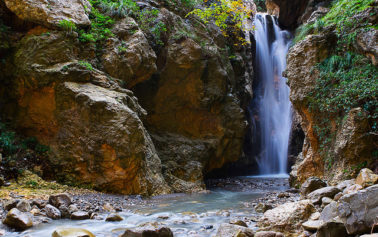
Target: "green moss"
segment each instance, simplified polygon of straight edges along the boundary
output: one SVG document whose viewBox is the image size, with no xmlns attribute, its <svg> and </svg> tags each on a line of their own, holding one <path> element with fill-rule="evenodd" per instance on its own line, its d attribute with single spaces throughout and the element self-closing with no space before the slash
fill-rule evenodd
<svg viewBox="0 0 378 237">
<path fill-rule="evenodd" d="M 87 70 L 92 71 L 94 70 L 93 65 L 86 61 L 80 61 L 77 63 L 81 66 L 85 67 Z"/>
</svg>

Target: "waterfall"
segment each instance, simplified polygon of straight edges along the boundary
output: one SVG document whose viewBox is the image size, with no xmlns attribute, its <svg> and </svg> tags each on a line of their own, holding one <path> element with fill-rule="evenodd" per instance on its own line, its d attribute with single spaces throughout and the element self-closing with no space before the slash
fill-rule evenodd
<svg viewBox="0 0 378 237">
<path fill-rule="evenodd" d="M 292 120 L 291 104 L 289 98 L 289 88 L 286 83 L 287 79 L 282 76 L 282 72 L 286 69 L 286 56 L 289 46 L 291 37 L 290 33 L 279 28 L 276 18 L 265 14 L 257 14 L 255 20 L 256 59 L 255 63 L 257 70 L 257 79 L 258 85 L 254 97 L 252 105 L 252 117 L 253 123 L 259 123 L 259 132 L 260 140 L 259 144 L 261 151 L 257 160 L 260 174 L 264 175 L 281 174 L 287 174 L 287 163 L 289 139 Z"/>
</svg>

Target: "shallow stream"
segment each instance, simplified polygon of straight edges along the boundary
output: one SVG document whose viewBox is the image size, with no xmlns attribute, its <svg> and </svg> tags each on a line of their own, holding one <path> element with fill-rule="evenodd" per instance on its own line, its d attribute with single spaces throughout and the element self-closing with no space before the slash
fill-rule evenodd
<svg viewBox="0 0 378 237">
<path fill-rule="evenodd" d="M 87 229 L 93 233 L 98 237 L 109 237 L 118 236 L 123 233 L 126 228 L 132 229 L 137 227 L 148 226 L 167 226 L 174 232 L 174 236 L 180 237 L 183 236 L 214 236 L 220 224 L 224 223 L 228 223 L 233 220 L 242 220 L 246 222 L 251 229 L 255 228 L 255 221 L 257 214 L 253 208 L 252 203 L 269 192 L 276 191 L 283 191 L 288 189 L 287 178 L 265 178 L 243 177 L 236 179 L 230 179 L 222 181 L 212 182 L 210 192 L 201 194 L 177 194 L 161 196 L 148 199 L 141 200 L 140 203 L 130 205 L 128 208 L 119 213 L 124 219 L 122 222 L 105 222 L 105 220 L 85 220 L 81 221 L 65 220 L 59 220 L 39 225 L 21 233 L 13 232 L 5 235 L 11 237 L 19 237 L 23 236 L 38 237 L 50 237 L 55 229 L 59 227 L 74 227 Z M 101 216 L 106 217 L 106 213 Z"/>
</svg>

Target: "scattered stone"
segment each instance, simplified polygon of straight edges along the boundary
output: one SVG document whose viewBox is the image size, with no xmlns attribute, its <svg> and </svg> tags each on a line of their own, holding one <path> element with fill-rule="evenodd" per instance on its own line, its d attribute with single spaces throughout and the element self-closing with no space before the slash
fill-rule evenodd
<svg viewBox="0 0 378 237">
<path fill-rule="evenodd" d="M 4 236 L 6 231 L 4 229 L 0 229 L 0 236 Z"/>
<path fill-rule="evenodd" d="M 141 229 L 127 230 L 121 235 L 118 237 L 173 237 L 173 233 L 172 233 L 171 229 L 170 229 L 166 227 L 161 227 L 163 228 L 155 229 Z"/>
<path fill-rule="evenodd" d="M 284 237 L 284 235 L 283 234 L 279 232 L 267 231 L 259 231 L 261 232 L 257 232 L 255 235 L 255 237 Z"/>
<path fill-rule="evenodd" d="M 333 200 L 336 201 L 337 201 L 344 195 L 342 194 L 344 193 L 340 192 L 336 194 Z"/>
<path fill-rule="evenodd" d="M 79 210 L 76 204 L 71 204 L 68 208 L 69 213 L 71 213 L 79 211 Z"/>
<path fill-rule="evenodd" d="M 225 224 L 221 224 L 220 227 L 219 227 L 215 237 L 239 237 L 237 236 L 253 237 L 254 235 L 254 231 L 251 229 L 237 225 L 228 224 L 224 223 Z"/>
<path fill-rule="evenodd" d="M 361 170 L 356 179 L 356 184 L 358 184 L 365 188 L 367 187 L 378 183 L 378 175 L 376 174 L 372 171 L 369 169 L 365 168 Z"/>
<path fill-rule="evenodd" d="M 28 201 L 26 200 L 21 200 L 21 201 L 17 203 L 16 208 L 22 212 L 29 212 L 31 209 L 31 207 Z"/>
<path fill-rule="evenodd" d="M 111 212 L 115 212 L 115 210 L 111 204 L 107 203 L 105 203 L 103 207 L 104 211 Z"/>
<path fill-rule="evenodd" d="M 268 210 L 269 210 L 273 208 L 272 205 L 264 203 L 257 203 L 259 204 L 255 207 L 255 211 L 259 213 L 264 213 Z"/>
<path fill-rule="evenodd" d="M 303 183 L 301 187 L 300 192 L 303 196 L 305 196 L 310 193 L 316 190 L 327 186 L 326 182 L 317 177 L 310 177 Z"/>
<path fill-rule="evenodd" d="M 326 206 L 326 205 L 330 204 L 333 200 L 331 198 L 327 197 L 323 197 L 321 201 L 322 201 L 322 205 Z"/>
<path fill-rule="evenodd" d="M 328 222 L 326 223 L 325 223 L 321 226 L 319 228 L 316 234 L 316 237 L 341 237 L 348 236 L 347 232 L 343 223 L 339 222 Z"/>
<path fill-rule="evenodd" d="M 5 210 L 9 211 L 10 210 L 16 207 L 18 203 L 21 200 L 17 199 L 12 199 L 4 201 L 3 205 Z"/>
<path fill-rule="evenodd" d="M 49 197 L 49 203 L 54 206 L 58 208 L 62 205 L 65 205 L 67 207 L 72 203 L 71 198 L 68 194 L 64 193 L 60 194 L 52 195 Z"/>
<path fill-rule="evenodd" d="M 249 228 L 248 227 L 248 226 L 245 222 L 241 220 L 236 220 L 238 221 L 230 222 L 230 224 L 237 225 L 241 226 Z"/>
<path fill-rule="evenodd" d="M 323 197 L 333 198 L 336 194 L 340 192 L 341 191 L 337 188 L 333 186 L 328 186 L 330 187 L 326 187 L 318 189 L 314 191 L 307 195 L 307 196 L 311 201 L 314 204 L 320 204 Z"/>
<path fill-rule="evenodd" d="M 110 214 L 106 217 L 106 221 L 112 222 L 116 222 L 124 220 L 123 219 L 121 216 L 116 213 L 112 213 Z"/>
<path fill-rule="evenodd" d="M 306 230 L 311 231 L 313 232 L 318 230 L 324 223 L 323 221 L 319 220 L 311 220 L 307 221 L 303 223 L 302 224 L 303 228 Z"/>
<path fill-rule="evenodd" d="M 290 195 L 289 194 L 285 192 L 282 192 L 278 194 L 277 197 L 279 198 L 283 198 L 290 197 Z"/>
<path fill-rule="evenodd" d="M 361 234 L 368 233 L 371 229 L 378 215 L 378 185 L 374 185 L 367 188 L 348 195 L 344 195 L 339 201 L 337 207 L 338 213 L 344 224 L 347 230 L 348 234 Z"/>
<path fill-rule="evenodd" d="M 33 207 L 31 211 L 30 212 L 33 216 L 37 216 L 42 215 L 42 214 L 39 208 L 37 207 Z"/>
<path fill-rule="evenodd" d="M 31 204 L 34 205 L 36 205 L 39 209 L 43 209 L 47 204 L 47 201 L 39 199 L 34 199 Z"/>
<path fill-rule="evenodd" d="M 316 211 L 310 200 L 304 200 L 296 202 L 286 203 L 275 208 L 271 210 L 266 211 L 257 226 L 265 228 L 268 230 L 281 231 L 283 232 L 289 230 L 295 231 L 299 229 L 301 225 L 301 221 L 308 220 L 311 215 Z"/>
<path fill-rule="evenodd" d="M 105 218 L 101 217 L 98 213 L 92 213 L 90 217 L 90 219 L 98 220 L 102 220 Z"/>
<path fill-rule="evenodd" d="M 320 212 L 316 212 L 314 213 L 310 216 L 310 220 L 318 220 L 320 217 Z"/>
<path fill-rule="evenodd" d="M 351 186 L 345 189 L 344 188 L 343 195 L 350 194 L 354 193 L 362 189 L 363 189 L 361 185 L 357 184 L 355 184 Z"/>
<path fill-rule="evenodd" d="M 73 220 L 81 220 L 90 219 L 90 216 L 88 212 L 82 211 L 76 211 L 78 212 L 74 212 L 72 213 L 70 218 Z"/>
<path fill-rule="evenodd" d="M 347 188 L 355 184 L 355 180 L 353 179 L 349 180 L 345 180 L 338 184 L 336 187 L 342 191 L 346 188 Z"/>
<path fill-rule="evenodd" d="M 49 204 L 47 204 L 44 209 L 45 209 L 46 214 L 49 218 L 54 219 L 60 219 L 61 217 L 61 212 L 55 207 Z"/>
<path fill-rule="evenodd" d="M 32 227 L 33 225 L 32 219 L 30 215 L 27 213 L 22 212 L 17 209 L 18 208 L 14 208 L 10 210 L 6 216 L 5 220 L 3 222 L 4 224 L 17 230 L 25 230 Z"/>
<path fill-rule="evenodd" d="M 89 231 L 85 229 L 77 228 L 59 228 L 53 232 L 52 237 L 94 237 L 96 236 Z"/>
<path fill-rule="evenodd" d="M 60 205 L 60 207 L 58 209 L 60 210 L 62 218 L 70 218 L 71 214 L 67 206 L 65 205 Z"/>
</svg>

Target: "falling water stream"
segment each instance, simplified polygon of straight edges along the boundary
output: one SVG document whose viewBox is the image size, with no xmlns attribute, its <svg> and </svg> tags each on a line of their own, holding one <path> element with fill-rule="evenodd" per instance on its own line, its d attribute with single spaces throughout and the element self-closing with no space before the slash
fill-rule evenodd
<svg viewBox="0 0 378 237">
<path fill-rule="evenodd" d="M 282 73 L 285 69 L 286 65 L 286 56 L 289 46 L 291 37 L 290 33 L 279 28 L 276 18 L 265 14 L 257 14 L 255 21 L 256 59 L 257 77 L 259 84 L 255 94 L 253 105 L 257 107 L 254 119 L 259 121 L 260 125 L 261 147 L 261 153 L 258 160 L 259 171 L 261 175 L 287 175 L 287 161 L 289 138 L 292 120 L 291 104 L 289 98 L 289 88 L 286 83 L 286 78 L 282 77 Z"/>
</svg>

